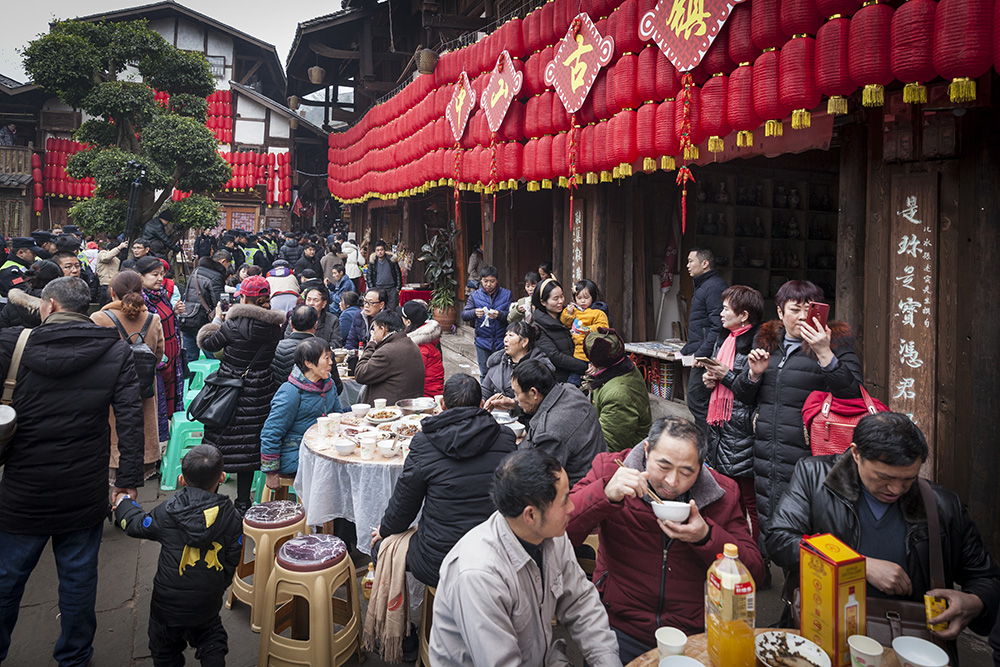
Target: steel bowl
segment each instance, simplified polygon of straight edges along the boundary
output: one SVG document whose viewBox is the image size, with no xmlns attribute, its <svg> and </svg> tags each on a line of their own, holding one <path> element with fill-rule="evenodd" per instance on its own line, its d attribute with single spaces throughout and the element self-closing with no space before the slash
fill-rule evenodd
<svg viewBox="0 0 1000 667">
<path fill-rule="evenodd" d="M 404 415 L 419 414 L 428 414 L 433 413 L 437 406 L 437 402 L 432 397 L 420 397 L 418 398 L 404 399 L 397 402 L 396 407 L 401 409 Z"/>
</svg>

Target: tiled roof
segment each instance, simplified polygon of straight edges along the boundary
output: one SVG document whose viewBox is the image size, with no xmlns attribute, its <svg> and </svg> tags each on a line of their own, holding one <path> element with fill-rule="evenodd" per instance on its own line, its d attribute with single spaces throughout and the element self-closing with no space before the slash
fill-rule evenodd
<svg viewBox="0 0 1000 667">
<path fill-rule="evenodd" d="M 18 188 L 27 186 L 32 183 L 32 176 L 30 173 L 26 174 L 18 173 L 0 173 L 0 187 L 16 187 Z"/>
</svg>

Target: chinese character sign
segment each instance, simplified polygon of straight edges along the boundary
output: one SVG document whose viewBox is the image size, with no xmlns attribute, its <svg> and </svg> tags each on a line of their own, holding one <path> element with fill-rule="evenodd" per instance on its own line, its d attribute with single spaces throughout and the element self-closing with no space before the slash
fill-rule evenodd
<svg viewBox="0 0 1000 667">
<path fill-rule="evenodd" d="M 515 71 L 509 52 L 504 50 L 498 59 L 480 101 L 481 106 L 485 111 L 487 122 L 491 132 L 497 132 L 500 127 L 512 101 L 520 90 L 523 82 L 523 74 Z"/>
<path fill-rule="evenodd" d="M 602 37 L 587 14 L 581 13 L 573 21 L 565 37 L 560 41 L 553 60 L 544 69 L 544 80 L 546 84 L 554 87 L 568 114 L 574 113 L 581 108 L 601 68 L 609 64 L 614 50 L 614 41 L 612 37 Z"/>
<path fill-rule="evenodd" d="M 894 411 L 910 415 L 931 442 L 934 434 L 935 415 L 936 283 L 936 256 L 938 201 L 936 176 L 921 175 L 917 176 L 897 175 L 892 182 L 892 216 L 890 247 L 889 307 L 890 311 L 889 344 L 890 373 L 889 388 L 889 406 Z"/>
<path fill-rule="evenodd" d="M 644 41 L 652 39 L 680 73 L 689 71 L 698 65 L 720 31 L 735 5 L 744 0 L 658 0 L 655 8 L 640 18 L 639 35 Z"/>
<path fill-rule="evenodd" d="M 475 93 L 468 78 L 467 73 L 463 71 L 460 76 L 446 111 L 446 116 L 452 131 L 453 136 L 456 142 L 460 141 L 476 103 Z"/>
</svg>

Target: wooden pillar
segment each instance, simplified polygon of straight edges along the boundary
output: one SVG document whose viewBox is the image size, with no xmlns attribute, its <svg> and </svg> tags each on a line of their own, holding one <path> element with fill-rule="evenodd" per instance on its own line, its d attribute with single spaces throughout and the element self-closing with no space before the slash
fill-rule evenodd
<svg viewBox="0 0 1000 667">
<path fill-rule="evenodd" d="M 864 297 L 866 192 L 868 167 L 867 138 L 868 129 L 864 124 L 856 123 L 841 127 L 840 169 L 838 214 L 836 291 L 835 298 L 835 318 L 847 322 L 858 336 L 857 353 L 863 358 L 862 352 L 864 341 L 865 310 Z"/>
<path fill-rule="evenodd" d="M 890 342 L 888 337 L 889 309 L 886 281 L 889 273 L 890 231 L 890 188 L 889 169 L 883 159 L 883 111 L 881 107 L 867 111 L 868 151 L 867 225 L 865 231 L 865 316 L 863 336 L 867 352 L 863 358 L 865 384 L 870 393 L 886 403 L 889 398 L 889 360 Z"/>
<path fill-rule="evenodd" d="M 493 195 L 481 194 L 481 219 L 482 231 L 481 233 L 484 262 L 488 265 L 496 267 L 502 253 L 495 252 L 494 231 L 493 218 L 494 212 L 494 204 Z"/>
<path fill-rule="evenodd" d="M 566 217 L 566 199 L 561 191 L 557 190 L 552 195 L 552 253 L 553 271 L 565 284 L 570 268 L 568 263 L 564 262 L 565 252 L 565 237 L 564 232 Z"/>
<path fill-rule="evenodd" d="M 607 285 L 607 258 L 608 218 L 612 186 L 601 184 L 596 189 L 596 196 L 585 217 L 587 228 L 584 235 L 587 239 L 588 257 L 585 261 L 584 277 L 592 280 L 599 285 L 603 286 Z"/>
<path fill-rule="evenodd" d="M 634 195 L 634 182 L 637 177 L 625 179 L 624 187 L 625 191 L 623 259 L 623 276 L 621 293 L 613 297 L 620 299 L 622 304 L 622 322 L 619 332 L 627 342 L 635 341 L 634 320 L 636 293 L 634 237 L 634 228 L 636 221 L 642 219 L 642 215 L 636 215 L 635 209 L 639 200 Z"/>
</svg>

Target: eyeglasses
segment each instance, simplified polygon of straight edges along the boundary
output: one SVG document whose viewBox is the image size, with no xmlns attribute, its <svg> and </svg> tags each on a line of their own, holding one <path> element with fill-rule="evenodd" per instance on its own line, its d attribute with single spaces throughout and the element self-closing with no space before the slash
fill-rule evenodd
<svg viewBox="0 0 1000 667">
<path fill-rule="evenodd" d="M 365 299 L 363 303 L 366 305 L 376 305 L 381 303 L 381 301 L 377 300 L 371 300 Z"/>
</svg>

